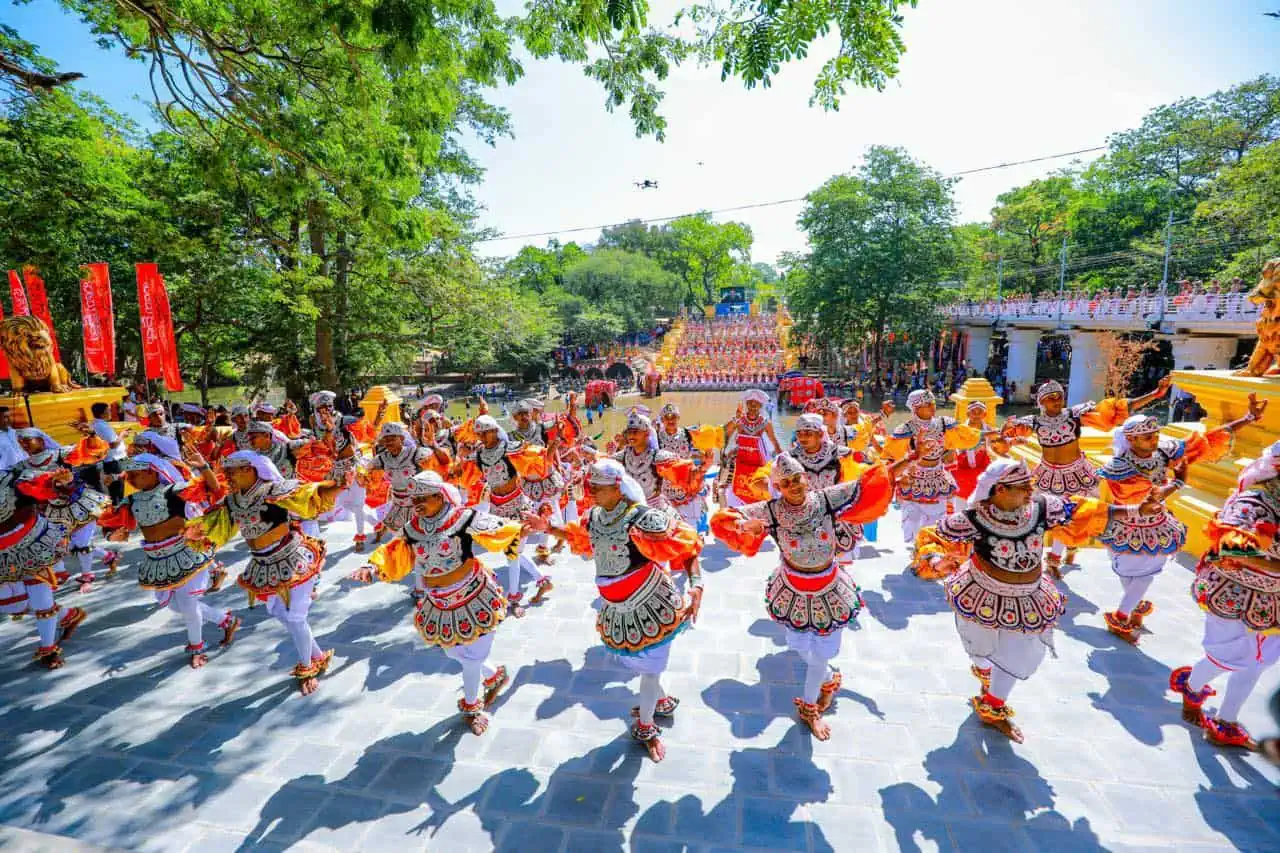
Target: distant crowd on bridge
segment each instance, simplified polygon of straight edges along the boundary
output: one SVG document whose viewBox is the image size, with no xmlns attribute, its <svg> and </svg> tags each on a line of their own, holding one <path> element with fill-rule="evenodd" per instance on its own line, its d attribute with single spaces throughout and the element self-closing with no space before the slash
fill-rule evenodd
<svg viewBox="0 0 1280 853">
<path fill-rule="evenodd" d="M 948 312 L 952 317 L 971 318 L 996 318 L 1053 317 L 1147 321 L 1163 317 L 1193 320 L 1220 320 L 1231 322 L 1254 323 L 1261 308 L 1246 299 L 1248 290 L 1242 279 L 1235 278 L 1225 284 L 1213 279 L 1209 282 L 1184 280 L 1177 282 L 1176 291 L 1163 295 L 1149 283 L 1139 288 L 1105 289 L 1090 294 L 1077 289 L 1064 292 L 1060 298 L 1057 292 L 1036 297 L 1024 294 L 982 301 L 966 300 L 950 306 Z"/>
</svg>

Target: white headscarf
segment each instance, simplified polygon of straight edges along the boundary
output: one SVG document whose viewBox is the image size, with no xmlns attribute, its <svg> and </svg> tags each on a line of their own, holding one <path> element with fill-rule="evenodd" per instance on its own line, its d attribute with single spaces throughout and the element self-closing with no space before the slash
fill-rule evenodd
<svg viewBox="0 0 1280 853">
<path fill-rule="evenodd" d="M 337 396 L 335 392 L 329 391 L 319 391 L 312 393 L 309 397 L 309 403 L 313 409 L 324 407 L 330 407 L 334 406 Z"/>
<path fill-rule="evenodd" d="M 404 447 L 408 449 L 416 448 L 417 444 L 406 426 L 400 422 L 390 421 L 383 424 L 380 429 L 378 438 L 379 442 L 383 439 L 389 436 L 394 435 L 400 436 L 404 443 Z"/>
<path fill-rule="evenodd" d="M 431 394 L 424 398 L 422 402 L 422 407 L 430 407 L 434 406 L 443 407 L 444 401 L 442 396 L 438 394 Z"/>
<path fill-rule="evenodd" d="M 223 464 L 224 468 L 241 467 L 253 467 L 259 479 L 271 482 L 281 482 L 284 477 L 269 458 L 259 453 L 248 450 L 241 450 L 232 453 L 226 457 Z"/>
<path fill-rule="evenodd" d="M 1118 430 L 1114 433 L 1112 443 L 1113 454 L 1117 456 L 1130 450 L 1129 436 L 1159 433 L 1159 422 L 1153 417 L 1141 414 L 1135 414 L 1126 419 Z"/>
<path fill-rule="evenodd" d="M 640 412 L 637 407 L 632 410 L 627 419 L 626 430 L 645 430 L 648 436 L 647 443 L 649 449 L 654 450 L 658 448 L 658 443 L 656 431 L 650 419 L 647 415 Z"/>
<path fill-rule="evenodd" d="M 61 449 L 61 445 L 48 434 L 36 427 L 25 427 L 17 431 L 17 437 L 20 439 L 30 439 L 37 438 L 41 439 L 45 450 L 57 450 Z"/>
<path fill-rule="evenodd" d="M 906 400 L 907 407 L 913 412 L 917 408 L 924 405 L 936 403 L 936 399 L 932 392 L 926 389 L 918 389 L 909 393 Z"/>
<path fill-rule="evenodd" d="M 135 445 L 140 442 L 145 445 L 154 448 L 158 454 L 170 459 L 181 459 L 181 451 L 176 439 L 151 431 L 145 431 L 137 434 L 133 441 Z"/>
<path fill-rule="evenodd" d="M 588 482 L 600 485 L 618 485 L 624 498 L 632 504 L 647 505 L 643 490 L 637 481 L 626 473 L 624 466 L 616 460 L 610 459 L 603 459 L 592 464 L 588 469 L 587 478 Z"/>
<path fill-rule="evenodd" d="M 741 398 L 744 403 L 752 401 L 758 402 L 762 406 L 767 406 L 769 399 L 768 395 L 762 390 L 753 388 L 743 392 Z"/>
<path fill-rule="evenodd" d="M 494 430 L 498 432 L 500 442 L 505 443 L 508 439 L 507 433 L 501 428 L 493 417 L 488 415 L 482 415 L 474 419 L 473 425 L 473 429 L 477 435 L 483 432 Z"/>
<path fill-rule="evenodd" d="M 1042 401 L 1044 397 L 1054 394 L 1065 396 L 1065 392 L 1061 384 L 1053 380 L 1049 380 L 1042 384 L 1036 391 L 1036 401 L 1038 405 Z"/>
<path fill-rule="evenodd" d="M 779 485 L 782 479 L 799 474 L 805 473 L 805 468 L 795 457 L 787 453 L 780 453 L 771 461 L 770 476 L 770 484 L 775 487 Z"/>
<path fill-rule="evenodd" d="M 273 442 L 286 442 L 290 439 L 284 433 L 274 427 L 271 423 L 255 420 L 251 420 L 245 430 L 246 434 L 251 435 L 259 433 L 264 433 L 272 435 Z"/>
<path fill-rule="evenodd" d="M 441 494 L 448 503 L 455 507 L 463 506 L 461 494 L 455 486 L 445 480 L 436 471 L 422 471 L 412 477 L 407 485 L 407 492 L 411 497 L 435 494 Z"/>
<path fill-rule="evenodd" d="M 1280 476 L 1280 440 L 1265 448 L 1259 457 L 1242 471 L 1238 479 L 1238 488 L 1247 489 L 1258 483 Z"/>
<path fill-rule="evenodd" d="M 170 461 L 154 454 L 142 453 L 128 458 L 121 463 L 121 468 L 125 471 L 152 470 L 163 480 L 172 485 L 182 485 L 186 480 L 171 463 Z"/>
<path fill-rule="evenodd" d="M 1032 474 L 1024 461 L 1005 458 L 993 460 L 979 477 L 969 500 L 970 505 L 989 499 L 996 485 L 1002 484 L 1006 485 L 1032 481 Z"/>
<path fill-rule="evenodd" d="M 248 406 L 244 404 L 235 404 L 230 411 L 230 417 L 251 417 L 251 412 Z"/>
</svg>

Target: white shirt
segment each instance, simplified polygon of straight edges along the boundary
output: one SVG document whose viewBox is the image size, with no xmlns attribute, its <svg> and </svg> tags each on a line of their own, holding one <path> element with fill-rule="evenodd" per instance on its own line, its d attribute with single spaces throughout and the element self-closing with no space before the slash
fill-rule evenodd
<svg viewBox="0 0 1280 853">
<path fill-rule="evenodd" d="M 105 457 L 105 461 L 119 461 L 125 459 L 127 455 L 124 447 L 117 434 L 107 421 L 95 418 L 92 422 L 92 432 L 100 439 L 111 445 Z"/>
<path fill-rule="evenodd" d="M 22 449 L 18 443 L 16 429 L 10 428 L 6 430 L 0 430 L 0 470 L 8 470 L 27 458 L 27 454 Z"/>
</svg>

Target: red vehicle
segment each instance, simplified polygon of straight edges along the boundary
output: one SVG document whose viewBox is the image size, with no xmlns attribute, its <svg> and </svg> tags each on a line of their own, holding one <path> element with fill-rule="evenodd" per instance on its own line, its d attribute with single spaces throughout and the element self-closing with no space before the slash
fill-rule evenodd
<svg viewBox="0 0 1280 853">
<path fill-rule="evenodd" d="M 585 406 L 593 407 L 602 402 L 608 407 L 613 405 L 613 401 L 616 396 L 616 383 L 609 380 L 591 380 L 586 384 L 585 393 Z"/>
</svg>

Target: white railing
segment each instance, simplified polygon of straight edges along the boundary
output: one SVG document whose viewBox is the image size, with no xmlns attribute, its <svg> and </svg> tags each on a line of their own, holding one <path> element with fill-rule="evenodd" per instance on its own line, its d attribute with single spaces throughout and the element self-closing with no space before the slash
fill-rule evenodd
<svg viewBox="0 0 1280 853">
<path fill-rule="evenodd" d="M 948 306 L 943 312 L 955 320 L 974 320 L 1039 321 L 1059 319 L 1072 325 L 1102 321 L 1111 324 L 1131 322 L 1137 325 L 1145 325 L 1161 318 L 1167 321 L 1218 323 L 1255 323 L 1261 311 L 1261 306 L 1246 299 L 1244 293 L 1200 294 L 1188 297 L 1094 298 L 1018 298 L 959 303 Z M 1164 312 L 1160 311 L 1163 298 Z"/>
</svg>

